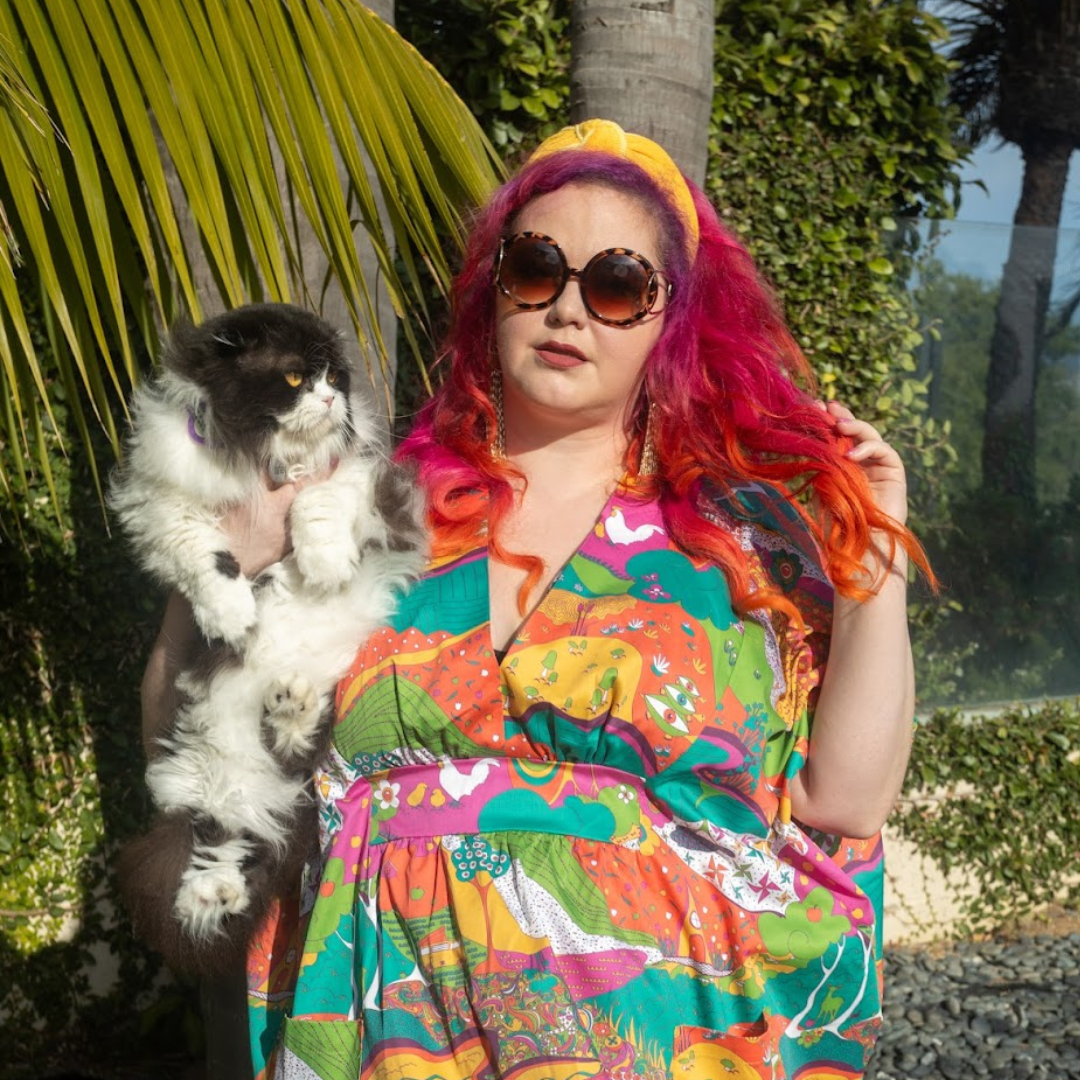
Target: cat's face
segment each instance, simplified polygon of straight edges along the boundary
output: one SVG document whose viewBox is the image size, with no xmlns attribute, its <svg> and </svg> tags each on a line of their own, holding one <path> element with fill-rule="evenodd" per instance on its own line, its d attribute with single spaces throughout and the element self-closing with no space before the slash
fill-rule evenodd
<svg viewBox="0 0 1080 1080">
<path fill-rule="evenodd" d="M 302 462 L 328 443 L 344 446 L 351 434 L 350 373 L 339 335 L 317 316 L 288 304 L 245 305 L 196 327 L 184 324 L 172 332 L 165 364 L 196 384 L 203 393 L 214 442 L 225 450 L 265 461 L 274 458 L 289 464 Z"/>
</svg>

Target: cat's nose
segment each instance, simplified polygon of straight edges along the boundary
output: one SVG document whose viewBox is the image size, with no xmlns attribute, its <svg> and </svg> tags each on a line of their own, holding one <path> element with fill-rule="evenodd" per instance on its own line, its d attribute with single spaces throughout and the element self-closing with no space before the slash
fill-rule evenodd
<svg viewBox="0 0 1080 1080">
<path fill-rule="evenodd" d="M 334 399 L 334 395 L 330 395 L 323 398 L 324 403 L 328 408 L 332 406 Z"/>
</svg>

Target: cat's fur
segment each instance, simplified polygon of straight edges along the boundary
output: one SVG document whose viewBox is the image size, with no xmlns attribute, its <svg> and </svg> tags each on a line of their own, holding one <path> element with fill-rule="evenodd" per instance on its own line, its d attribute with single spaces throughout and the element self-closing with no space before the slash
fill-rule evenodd
<svg viewBox="0 0 1080 1080">
<path fill-rule="evenodd" d="M 159 813 L 149 833 L 128 845 L 120 859 L 121 881 L 136 931 L 178 968 L 209 974 L 236 968 L 280 881 L 297 875 L 316 838 L 309 776 L 328 746 L 331 693 L 365 637 L 391 614 L 395 592 L 419 574 L 424 561 L 421 499 L 409 473 L 386 460 L 370 410 L 349 392 L 349 373 L 338 335 L 319 318 L 287 304 L 249 305 L 195 327 L 184 323 L 169 335 L 160 377 L 138 390 L 133 401 L 133 428 L 124 465 L 114 478 L 109 499 L 146 570 L 188 598 L 203 636 L 177 684 L 182 701 L 145 775 Z M 266 471 L 278 478 L 323 475 L 332 474 L 300 489 L 289 513 L 294 552 L 250 582 L 243 576 L 218 522 L 227 506 L 255 499 Z"/>
</svg>

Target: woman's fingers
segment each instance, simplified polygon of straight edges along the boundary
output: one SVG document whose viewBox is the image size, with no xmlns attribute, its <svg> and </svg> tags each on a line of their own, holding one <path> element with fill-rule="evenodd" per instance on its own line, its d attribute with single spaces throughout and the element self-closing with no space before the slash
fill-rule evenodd
<svg viewBox="0 0 1080 1080">
<path fill-rule="evenodd" d="M 276 485 L 265 476 L 263 486 L 249 502 L 232 506 L 223 515 L 221 525 L 230 541 L 230 549 L 239 562 L 242 573 L 250 579 L 289 553 L 292 545 L 289 524 L 289 512 L 297 493 L 305 486 L 325 480 L 332 470 L 322 474 Z"/>
<path fill-rule="evenodd" d="M 898 469 L 902 468 L 902 463 L 900 457 L 892 446 L 880 438 L 874 438 L 859 443 L 846 453 L 850 460 L 870 465 L 880 466 Z"/>
<path fill-rule="evenodd" d="M 845 457 L 860 466 L 868 482 L 878 508 L 902 523 L 907 516 L 906 493 L 906 477 L 903 462 L 896 450 L 873 425 L 866 421 L 858 419 L 848 407 L 836 401 L 814 403 L 832 419 L 837 434 L 850 442 Z"/>
<path fill-rule="evenodd" d="M 836 423 L 836 430 L 856 444 L 846 455 L 855 460 L 864 460 L 868 457 L 877 455 L 883 447 L 888 451 L 892 451 L 891 447 L 884 439 L 880 432 L 869 422 L 856 418 L 849 408 L 836 401 L 831 401 L 823 406 Z M 874 451 L 862 451 L 861 448 L 871 445 L 876 446 Z"/>
<path fill-rule="evenodd" d="M 854 419 L 837 421 L 837 430 L 859 444 L 869 441 L 884 441 L 880 432 L 868 422 Z"/>
</svg>

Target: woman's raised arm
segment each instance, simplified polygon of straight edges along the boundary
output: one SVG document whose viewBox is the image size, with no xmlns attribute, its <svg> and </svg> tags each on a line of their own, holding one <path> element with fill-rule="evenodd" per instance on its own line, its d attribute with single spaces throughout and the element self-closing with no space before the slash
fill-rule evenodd
<svg viewBox="0 0 1080 1080">
<path fill-rule="evenodd" d="M 866 561 L 868 581 L 886 575 L 877 592 L 864 603 L 838 596 L 835 605 L 829 659 L 817 704 L 807 762 L 791 784 L 792 813 L 800 822 L 825 831 L 855 838 L 872 836 L 883 826 L 901 789 L 911 748 L 915 694 L 913 663 L 907 622 L 906 553 L 899 547 L 887 573 L 870 551 Z M 903 525 L 907 515 L 907 492 L 904 465 L 896 452 L 870 424 L 855 419 L 849 410 L 833 401 L 827 407 L 836 420 L 838 432 L 855 443 L 848 456 L 863 467 L 879 509 Z"/>
</svg>

